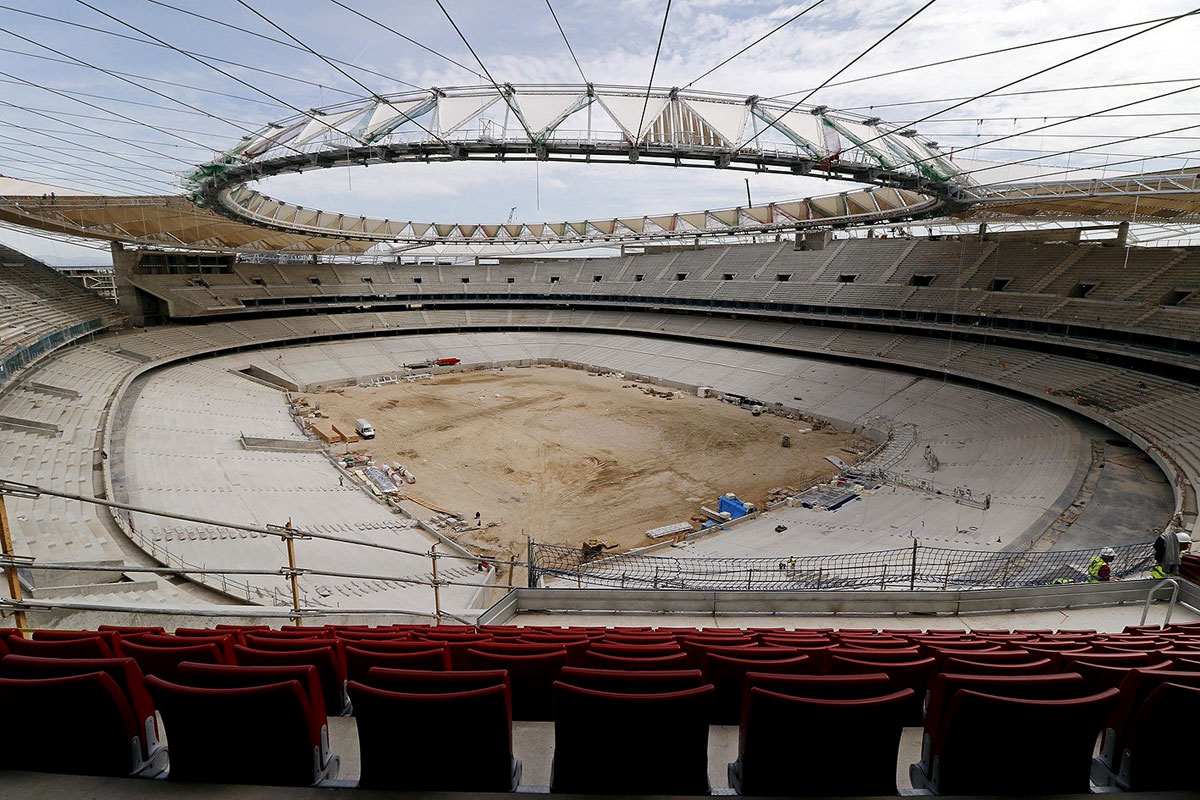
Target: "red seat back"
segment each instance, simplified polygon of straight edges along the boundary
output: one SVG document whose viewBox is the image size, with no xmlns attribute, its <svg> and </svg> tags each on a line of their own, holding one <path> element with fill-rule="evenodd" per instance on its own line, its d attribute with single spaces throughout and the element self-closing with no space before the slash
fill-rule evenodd
<svg viewBox="0 0 1200 800">
<path fill-rule="evenodd" d="M 377 652 L 350 646 L 344 649 L 347 679 L 370 684 L 367 676 L 371 668 L 380 667 L 395 669 L 440 670 L 450 669 L 447 651 L 441 647 L 422 651 L 402 652 Z"/>
<path fill-rule="evenodd" d="M 316 668 L 308 665 L 246 666 L 182 662 L 176 672 L 177 683 L 186 686 L 217 689 L 253 687 L 275 684 L 294 680 L 298 682 L 304 691 L 314 717 L 325 724 L 326 712 L 323 694 Z"/>
<path fill-rule="evenodd" d="M 566 662 L 566 651 L 561 649 L 545 653 L 527 654 L 487 652 L 472 649 L 467 652 L 467 665 L 470 670 L 507 670 L 511 692 L 513 719 L 525 721 L 553 721 L 553 686 Z"/>
<path fill-rule="evenodd" d="M 347 709 L 345 691 L 346 675 L 345 666 L 332 646 L 321 647 L 298 650 L 287 649 L 279 650 L 266 650 L 235 645 L 237 664 L 250 666 L 311 665 L 316 668 L 321 684 L 327 713 L 334 716 L 343 714 Z"/>
<path fill-rule="evenodd" d="M 33 656 L 8 655 L 0 659 L 0 676 L 12 678 L 29 679 L 49 678 L 103 672 L 113 679 L 121 693 L 126 699 L 138 725 L 143 758 L 149 758 L 158 741 L 158 734 L 154 705 L 143 685 L 143 673 L 132 658 L 92 659 L 73 659 L 45 658 Z"/>
<path fill-rule="evenodd" d="M 361 766 L 360 787 L 415 791 L 462 792 L 509 792 L 515 789 L 519 779 L 519 764 L 512 755 L 512 719 L 507 687 L 500 685 L 454 693 L 410 694 L 391 692 L 352 682 L 347 687 L 356 709 Z"/>
<path fill-rule="evenodd" d="M 145 682 L 163 719 L 170 748 L 170 779 L 238 784 L 311 785 L 320 777 L 320 767 L 314 754 L 321 753 L 321 720 L 316 719 L 300 681 L 292 680 L 267 685 L 232 688 L 206 688 L 178 685 L 149 675 Z"/>
<path fill-rule="evenodd" d="M 797 783 L 796 761 L 808 764 L 803 780 L 806 795 L 897 795 L 896 760 L 905 717 L 915 698 L 911 688 L 877 697 L 852 699 L 817 699 L 796 697 L 755 688 L 749 690 L 748 705 L 739 730 L 739 758 L 730 768 L 731 780 L 740 795 L 794 795 Z"/>
<path fill-rule="evenodd" d="M 20 735 L 7 736 L 0 750 L 0 769 L 110 776 L 126 776 L 140 767 L 142 750 L 140 739 L 144 732 L 136 719 L 125 694 L 109 674 L 99 671 L 51 678 L 0 678 L 0 705 L 6 718 L 20 727 Z"/>
<path fill-rule="evenodd" d="M 202 663 L 225 663 L 222 654 L 215 643 L 194 644 L 175 647 L 147 646 L 134 642 L 124 641 L 121 648 L 125 656 L 133 658 L 145 676 L 155 675 L 164 679 L 173 679 L 179 664 L 186 661 Z"/>
<path fill-rule="evenodd" d="M 507 670 L 468 670 L 451 672 L 436 670 L 395 669 L 375 667 L 369 671 L 366 685 L 383 690 L 405 694 L 441 694 L 462 692 L 495 686 L 509 686 Z"/>
<path fill-rule="evenodd" d="M 664 694 L 622 694 L 592 691 L 559 682 L 555 684 L 555 744 L 550 792 L 576 792 L 594 794 L 709 794 L 707 761 L 710 706 L 713 692 L 711 686 Z M 653 758 L 647 758 L 647 743 L 653 743 Z"/>
<path fill-rule="evenodd" d="M 650 694 L 676 692 L 703 686 L 706 682 L 700 670 L 671 670 L 653 671 L 639 670 L 633 671 L 583 668 L 568 666 L 561 671 L 560 682 L 596 691 L 630 694 Z"/>
<path fill-rule="evenodd" d="M 813 662 L 806 655 L 777 659 L 744 659 L 710 653 L 704 658 L 703 673 L 707 681 L 714 687 L 713 714 L 713 724 L 737 725 L 741 718 L 743 697 L 747 674 L 751 672 L 761 673 L 792 674 L 811 673 Z"/>
<path fill-rule="evenodd" d="M 1123 745 L 1119 781 L 1124 788 L 1135 792 L 1196 791 L 1198 784 L 1195 766 L 1186 758 L 1180 757 L 1179 748 L 1192 731 L 1192 725 L 1200 711 L 1200 687 L 1173 682 L 1160 683 L 1141 705 L 1128 727 Z"/>
<path fill-rule="evenodd" d="M 932 748 L 935 767 L 933 791 L 943 794 L 1087 794 L 1093 749 L 1105 717 L 1118 700 L 1118 690 L 1112 689 L 1093 695 L 1069 699 L 1029 699 L 997 696 L 964 689 L 955 693 L 948 706 L 945 722 Z"/>
<path fill-rule="evenodd" d="M 686 654 L 681 652 L 668 655 L 649 658 L 632 658 L 589 651 L 585 658 L 585 666 L 592 668 L 630 670 L 675 670 L 686 669 L 690 667 L 690 662 Z"/>
<path fill-rule="evenodd" d="M 108 659 L 114 657 L 114 653 L 108 642 L 102 637 L 71 638 L 59 640 L 31 639 L 10 636 L 7 641 L 8 648 L 12 654 L 54 658 L 80 659 L 85 658 L 97 658 Z"/>
</svg>

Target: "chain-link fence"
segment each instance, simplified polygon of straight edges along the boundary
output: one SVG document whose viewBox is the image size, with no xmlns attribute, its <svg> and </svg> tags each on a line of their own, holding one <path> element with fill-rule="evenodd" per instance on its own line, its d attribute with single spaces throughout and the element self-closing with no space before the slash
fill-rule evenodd
<svg viewBox="0 0 1200 800">
<path fill-rule="evenodd" d="M 534 543 L 530 545 L 530 586 L 540 586 L 542 581 L 558 579 L 570 585 L 601 587 L 710 590 L 957 589 L 1018 587 L 1089 581 L 1089 563 L 1099 553 L 1098 549 L 1042 552 L 1038 551 L 992 552 L 919 546 L 860 553 L 759 558 L 680 558 L 650 555 L 606 554 L 569 547 Z M 1112 578 L 1137 577 L 1148 573 L 1154 562 L 1151 542 L 1117 547 L 1110 574 Z"/>
</svg>

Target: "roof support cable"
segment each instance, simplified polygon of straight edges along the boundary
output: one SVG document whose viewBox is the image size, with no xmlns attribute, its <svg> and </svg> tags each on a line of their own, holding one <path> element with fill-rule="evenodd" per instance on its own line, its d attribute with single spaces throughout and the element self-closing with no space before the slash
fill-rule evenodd
<svg viewBox="0 0 1200 800">
<path fill-rule="evenodd" d="M 563 40 L 568 50 L 581 77 L 585 83 L 591 83 L 587 78 L 564 30 L 551 4 L 550 0 L 545 0 L 547 7 L 551 14 Z"/>
<path fill-rule="evenodd" d="M 683 89 L 689 88 L 699 81 L 711 74 L 757 45 L 766 39 L 799 19 L 822 4 L 826 0 L 818 0 L 799 12 L 720 62 L 685 85 Z"/>
<path fill-rule="evenodd" d="M 657 45 L 648 82 L 642 110 L 637 130 L 633 132 L 634 138 L 633 146 L 636 148 L 641 137 L 642 128 L 655 75 L 671 7 L 671 0 L 667 0 Z"/>
<path fill-rule="evenodd" d="M 329 58 L 319 53 L 295 36 L 251 6 L 244 0 L 238 0 L 238 3 L 284 35 L 293 40 L 298 46 L 319 59 L 373 97 L 380 99 L 379 94 L 375 92 L 336 64 Z M 414 119 L 408 118 L 418 127 L 431 137 L 445 144 L 444 140 L 422 125 Z"/>
<path fill-rule="evenodd" d="M 509 93 L 500 87 L 465 36 L 444 5 L 441 0 L 435 1 L 463 43 L 471 53 L 480 67 L 484 72 L 486 77 L 498 94 L 504 101 L 521 125 L 531 143 L 534 141 L 534 136 L 518 109 L 514 106 Z"/>
<path fill-rule="evenodd" d="M 734 156 L 767 131 L 776 126 L 777 120 L 794 111 L 820 90 L 828 86 L 835 79 L 934 4 L 938 0 L 928 0 L 927 2 L 899 23 L 815 88 L 811 89 L 798 101 L 751 137 L 734 151 Z"/>
<path fill-rule="evenodd" d="M 329 0 L 334 4 L 377 26 L 414 45 L 454 65 L 479 78 L 486 78 L 486 76 L 450 57 L 410 37 L 380 21 L 338 0 Z"/>
<path fill-rule="evenodd" d="M 163 40 L 132 24 L 99 8 L 85 0 L 74 0 L 79 4 L 85 6 L 98 14 L 166 47 L 211 70 L 218 72 L 226 77 L 287 107 L 297 113 L 321 124 L 338 135 L 345 135 L 345 133 L 322 119 L 316 112 L 304 110 L 268 92 L 205 60 Z M 286 143 L 281 145 L 299 155 L 307 155 L 302 151 Z"/>
</svg>

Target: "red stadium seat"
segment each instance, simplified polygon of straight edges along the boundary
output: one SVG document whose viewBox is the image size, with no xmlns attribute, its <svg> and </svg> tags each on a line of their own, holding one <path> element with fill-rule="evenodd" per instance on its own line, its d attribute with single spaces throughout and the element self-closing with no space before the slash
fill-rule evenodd
<svg viewBox="0 0 1200 800">
<path fill-rule="evenodd" d="M 328 764 L 332 756 L 329 746 L 327 718 L 322 691 L 317 670 L 310 665 L 254 666 L 202 664 L 183 662 L 176 673 L 179 684 L 199 688 L 222 689 L 264 686 L 294 680 L 299 683 L 309 704 L 312 716 L 320 725 L 320 764 Z"/>
<path fill-rule="evenodd" d="M 463 671 L 417 670 L 375 667 L 369 671 L 366 684 L 374 688 L 405 694 L 449 694 L 497 686 L 509 687 L 507 670 Z"/>
<path fill-rule="evenodd" d="M 936 660 L 928 658 L 897 662 L 885 660 L 863 660 L 834 656 L 830 671 L 835 674 L 867 674 L 882 673 L 887 674 L 895 689 L 911 688 L 914 693 L 914 699 L 909 708 L 906 724 L 912 726 L 921 725 L 921 701 L 924 697 L 931 680 L 937 672 Z"/>
<path fill-rule="evenodd" d="M 135 659 L 144 676 L 155 675 L 164 679 L 173 679 L 179 664 L 186 661 L 202 663 L 226 663 L 220 650 L 215 643 L 184 645 L 178 647 L 146 646 L 137 642 L 123 641 L 121 648 L 123 655 Z"/>
<path fill-rule="evenodd" d="M 905 715 L 915 699 L 910 688 L 879 697 L 855 699 L 816 699 L 796 697 L 752 687 L 748 694 L 748 705 L 740 725 L 738 759 L 728 767 L 730 785 L 740 794 L 794 796 L 799 790 L 808 795 L 897 795 L 896 762 Z"/>
<path fill-rule="evenodd" d="M 704 657 L 702 674 L 714 688 L 713 715 L 712 720 L 714 724 L 733 725 L 740 721 L 747 674 L 751 672 L 793 675 L 812 672 L 813 662 L 806 656 L 776 659 L 740 658 L 710 653 Z"/>
<path fill-rule="evenodd" d="M 1050 700 L 1003 697 L 960 688 L 951 699 L 944 720 L 932 743 L 927 772 L 923 762 L 912 765 L 909 773 L 914 787 L 942 794 L 1009 795 L 1088 793 L 1090 761 L 1095 742 L 1105 717 L 1118 700 L 1118 690 L 1114 689 L 1079 698 Z"/>
<path fill-rule="evenodd" d="M 81 659 L 92 658 L 110 659 L 115 655 L 108 642 L 103 637 L 73 638 L 59 640 L 27 639 L 11 635 L 7 641 L 8 650 L 13 654 L 53 658 Z"/>
<path fill-rule="evenodd" d="M 1159 684 L 1141 705 L 1127 728 L 1116 785 L 1127 791 L 1142 792 L 1188 791 L 1194 793 L 1200 789 L 1200 777 L 1190 759 L 1180 753 L 1181 744 L 1189 740 L 1194 721 L 1200 713 L 1200 686 L 1184 685 L 1172 681 Z"/>
<path fill-rule="evenodd" d="M 339 764 L 336 755 L 323 760 L 322 728 L 326 720 L 317 718 L 302 684 L 295 679 L 272 684 L 220 689 L 183 686 L 151 676 L 145 680 L 165 725 L 170 751 L 170 770 L 167 776 L 173 780 L 249 784 L 305 786 L 336 776 Z"/>
<path fill-rule="evenodd" d="M 311 665 L 316 668 L 321 684 L 327 713 L 334 716 L 347 714 L 349 710 L 345 692 L 346 666 L 332 646 L 295 650 L 265 650 L 235 645 L 237 664 L 250 666 Z"/>
<path fill-rule="evenodd" d="M 356 710 L 361 762 L 360 787 L 409 791 L 468 792 L 512 792 L 520 782 L 521 766 L 512 753 L 512 718 L 507 687 L 500 685 L 454 693 L 410 694 L 386 691 L 351 681 L 348 688 Z"/>
<path fill-rule="evenodd" d="M 513 719 L 524 721 L 549 721 L 554 719 L 553 686 L 566 662 L 566 652 L 562 649 L 546 653 L 526 654 L 486 652 L 472 649 L 467 654 L 468 670 L 508 670 Z"/>
<path fill-rule="evenodd" d="M 139 733 L 143 761 L 165 764 L 165 754 L 160 745 L 154 706 L 143 685 L 143 673 L 132 658 L 95 659 L 67 659 L 12 655 L 0 658 L 0 676 L 11 678 L 30 679 L 50 678 L 101 672 L 112 678 L 129 704 L 130 709 L 139 725 Z"/>
<path fill-rule="evenodd" d="M 687 655 L 681 652 L 668 655 L 649 658 L 633 658 L 611 655 L 589 651 L 585 658 L 585 666 L 592 668 L 626 670 L 677 670 L 690 668 L 691 663 Z"/>
<path fill-rule="evenodd" d="M 683 651 L 679 645 L 673 642 L 664 644 L 638 645 L 630 644 L 615 644 L 603 642 L 594 642 L 588 647 L 587 652 L 604 654 L 630 658 L 653 658 L 672 655 Z"/>
<path fill-rule="evenodd" d="M 560 673 L 560 682 L 595 691 L 629 694 L 645 693 L 654 694 L 675 692 L 699 687 L 706 683 L 700 670 L 650 671 L 634 671 L 582 668 L 567 666 Z"/>
<path fill-rule="evenodd" d="M 404 652 L 377 652 L 350 646 L 344 649 L 347 679 L 368 683 L 367 674 L 372 668 L 379 667 L 394 669 L 445 670 L 449 668 L 448 654 L 444 648 L 439 647 L 422 651 Z"/>
<path fill-rule="evenodd" d="M 857 699 L 882 696 L 893 692 L 892 682 L 885 673 L 842 675 L 817 675 L 752 672 L 747 673 L 743 697 L 743 712 L 746 707 L 748 692 L 754 688 L 760 688 L 773 693 L 812 699 Z"/>
<path fill-rule="evenodd" d="M 593 691 L 559 682 L 555 684 L 555 743 L 550 788 L 553 793 L 624 794 L 708 794 L 710 790 L 707 763 L 709 720 L 713 690 L 711 685 L 667 694 L 624 694 Z"/>
<path fill-rule="evenodd" d="M 127 776 L 144 768 L 142 736 L 144 731 L 122 690 L 108 673 L 97 671 L 54 678 L 0 678 L 0 707 L 11 725 L 20 725 L 19 735 L 6 736 L 0 751 L 0 769 L 110 776 Z"/>
<path fill-rule="evenodd" d="M 231 634 L 217 633 L 209 635 L 188 636 L 151 634 L 138 637 L 136 643 L 141 646 L 152 647 L 156 646 L 172 648 L 194 645 L 212 644 L 218 648 L 221 653 L 222 663 L 234 663 L 233 647 L 235 643 L 235 637 Z M 122 650 L 123 641 L 118 643 L 118 651 Z"/>
<path fill-rule="evenodd" d="M 1117 782 L 1117 772 L 1130 772 L 1121 763 L 1131 725 L 1149 696 L 1163 684 L 1171 683 L 1200 689 L 1200 671 L 1185 672 L 1166 670 L 1131 669 L 1126 673 L 1120 687 L 1120 700 L 1110 713 L 1104 727 L 1099 754 L 1093 761 L 1092 780 L 1099 785 L 1111 785 Z M 1166 716 L 1160 716 L 1157 721 L 1165 728 L 1171 727 L 1167 717 L 1176 717 L 1175 711 L 1169 711 Z"/>
<path fill-rule="evenodd" d="M 1050 672 L 1053 668 L 1050 660 L 1045 658 L 1020 662 L 991 662 L 975 661 L 964 657 L 956 658 L 949 659 L 942 663 L 939 669 L 943 672 L 962 674 L 995 675 L 1029 675 L 1044 674 Z"/>
</svg>

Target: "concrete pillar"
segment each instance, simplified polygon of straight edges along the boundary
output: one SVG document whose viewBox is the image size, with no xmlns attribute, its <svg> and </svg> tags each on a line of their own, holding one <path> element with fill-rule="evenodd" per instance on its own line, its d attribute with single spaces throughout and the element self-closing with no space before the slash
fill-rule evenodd
<svg viewBox="0 0 1200 800">
<path fill-rule="evenodd" d="M 979 224 L 978 236 L 981 241 L 987 241 L 987 232 L 988 230 L 986 222 Z"/>
<path fill-rule="evenodd" d="M 1130 223 L 1128 221 L 1124 221 L 1119 224 L 1116 242 L 1116 246 L 1124 246 L 1127 241 Z"/>
<path fill-rule="evenodd" d="M 139 326 L 144 325 L 144 317 L 139 299 L 129 277 L 135 273 L 137 262 L 137 251 L 126 250 L 120 242 L 112 242 L 111 248 L 114 276 L 119 310 L 128 316 L 130 325 Z"/>
</svg>

